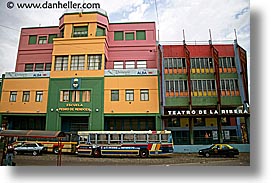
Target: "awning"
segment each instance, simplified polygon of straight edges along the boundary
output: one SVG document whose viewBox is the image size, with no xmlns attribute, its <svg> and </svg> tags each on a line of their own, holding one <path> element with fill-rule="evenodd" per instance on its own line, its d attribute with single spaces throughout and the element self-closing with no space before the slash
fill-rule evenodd
<svg viewBox="0 0 275 183">
<path fill-rule="evenodd" d="M 62 138 L 66 136 L 66 134 L 64 132 L 60 131 L 51 131 L 33 130 L 3 130 L 5 131 L 0 131 L 0 136 L 9 137 L 25 137 L 42 138 Z"/>
</svg>

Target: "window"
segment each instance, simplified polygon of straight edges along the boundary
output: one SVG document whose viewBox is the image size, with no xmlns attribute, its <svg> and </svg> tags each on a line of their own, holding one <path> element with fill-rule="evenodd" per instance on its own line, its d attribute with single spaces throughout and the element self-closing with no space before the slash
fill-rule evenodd
<svg viewBox="0 0 275 183">
<path fill-rule="evenodd" d="M 58 35 L 56 34 L 50 34 L 48 39 L 48 43 L 51 44 L 53 43 L 53 39 L 58 37 Z"/>
<path fill-rule="evenodd" d="M 73 27 L 73 37 L 87 37 L 88 35 L 88 26 L 81 26 L 77 27 Z"/>
<path fill-rule="evenodd" d="M 105 36 L 106 35 L 105 32 L 105 28 L 97 26 L 96 32 L 96 36 Z"/>
<path fill-rule="evenodd" d="M 141 89 L 140 92 L 140 100 L 143 101 L 149 101 L 149 90 L 147 89 Z"/>
<path fill-rule="evenodd" d="M 126 93 L 126 101 L 134 101 L 134 90 L 126 90 L 125 95 Z"/>
<path fill-rule="evenodd" d="M 44 67 L 44 64 L 42 63 L 38 63 L 40 64 L 35 64 L 35 71 L 43 71 Z"/>
<path fill-rule="evenodd" d="M 136 31 L 136 40 L 146 40 L 146 34 L 145 30 L 139 30 L 141 31 Z"/>
<path fill-rule="evenodd" d="M 205 126 L 205 118 L 194 118 L 194 126 Z"/>
<path fill-rule="evenodd" d="M 30 36 L 29 37 L 29 42 L 27 43 L 32 44 L 36 44 L 37 40 L 37 36 L 36 35 L 32 35 Z"/>
<path fill-rule="evenodd" d="M 15 91 L 11 91 L 10 94 L 10 100 L 8 101 L 12 102 L 16 102 L 17 92 Z"/>
<path fill-rule="evenodd" d="M 23 91 L 22 103 L 23 102 L 29 102 L 30 96 L 30 91 Z"/>
<path fill-rule="evenodd" d="M 169 118 L 168 121 L 168 127 L 180 127 L 180 119 L 178 118 Z"/>
<path fill-rule="evenodd" d="M 57 71 L 61 71 L 68 70 L 68 56 L 56 56 L 55 65 L 55 70 Z"/>
<path fill-rule="evenodd" d="M 53 64 L 49 63 L 46 63 L 45 71 L 51 71 L 51 65 Z"/>
<path fill-rule="evenodd" d="M 145 68 L 143 69 L 147 68 L 147 64 L 146 61 L 137 61 L 137 68 L 139 69 L 143 68 L 141 69 Z"/>
<path fill-rule="evenodd" d="M 44 91 L 37 91 L 36 93 L 36 97 L 35 101 L 38 102 L 42 102 L 43 92 Z"/>
<path fill-rule="evenodd" d="M 85 91 L 82 91 L 82 102 L 90 102 L 90 99 L 91 91 L 87 91 L 89 90 Z"/>
<path fill-rule="evenodd" d="M 125 40 L 134 40 L 134 32 L 128 32 L 130 33 L 125 33 Z"/>
<path fill-rule="evenodd" d="M 80 100 L 80 91 L 71 91 L 72 95 L 72 102 L 79 102 Z"/>
<path fill-rule="evenodd" d="M 88 58 L 88 70 L 101 70 L 101 64 L 102 56 L 100 55 L 89 55 Z"/>
<path fill-rule="evenodd" d="M 64 27 L 60 32 L 60 37 L 63 38 L 64 38 Z"/>
<path fill-rule="evenodd" d="M 47 42 L 47 36 L 40 36 L 38 42 L 38 44 L 46 44 Z"/>
<path fill-rule="evenodd" d="M 33 70 L 33 68 L 34 64 L 25 64 L 25 72 L 32 72 Z"/>
<path fill-rule="evenodd" d="M 84 68 L 85 56 L 83 55 L 81 56 L 72 56 L 71 59 L 71 66 L 70 70 L 84 70 Z"/>
<path fill-rule="evenodd" d="M 60 102 L 69 102 L 69 90 L 64 90 L 66 91 L 60 91 Z"/>
<path fill-rule="evenodd" d="M 119 101 L 119 90 L 111 90 L 111 101 Z"/>
<path fill-rule="evenodd" d="M 115 31 L 114 34 L 114 39 L 115 41 L 120 40 L 124 40 L 123 31 Z"/>
<path fill-rule="evenodd" d="M 135 61 L 126 61 L 125 64 L 125 68 L 128 69 L 135 69 Z"/>
<path fill-rule="evenodd" d="M 123 61 L 115 61 L 114 64 L 114 69 L 123 69 Z"/>
</svg>

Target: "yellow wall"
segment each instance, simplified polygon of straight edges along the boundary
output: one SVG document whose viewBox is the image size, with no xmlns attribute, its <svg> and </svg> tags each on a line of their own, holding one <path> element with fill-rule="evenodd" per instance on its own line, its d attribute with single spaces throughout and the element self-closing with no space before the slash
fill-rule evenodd
<svg viewBox="0 0 275 183">
<path fill-rule="evenodd" d="M 159 108 L 158 85 L 158 76 L 141 76 L 139 77 L 105 77 L 104 84 L 104 114 L 131 113 L 159 113 Z M 134 101 L 125 101 L 125 89 L 134 89 Z M 140 89 L 149 89 L 149 101 L 140 101 Z M 111 101 L 111 90 L 119 90 L 119 101 Z"/>
<path fill-rule="evenodd" d="M 47 78 L 39 78 L 29 79 L 23 78 L 21 79 L 5 79 L 3 83 L 2 93 L 0 105 L 0 112 L 3 113 L 38 113 L 36 114 L 42 113 L 46 113 L 47 108 L 48 92 L 49 79 Z M 30 91 L 30 98 L 29 102 L 22 102 L 23 92 L 24 91 Z M 17 91 L 17 93 L 16 102 L 9 102 L 10 95 L 10 91 Z M 35 102 L 36 92 L 37 91 L 43 91 L 42 102 Z"/>
<path fill-rule="evenodd" d="M 95 37 L 96 33 L 97 23 L 97 14 L 65 14 L 63 18 L 64 32 L 64 38 L 55 38 L 52 55 L 52 61 L 51 78 L 60 78 L 83 77 L 104 77 L 105 49 L 105 36 Z M 101 70 L 87 70 L 87 55 L 91 54 L 102 54 Z M 74 55 L 85 55 L 85 67 L 84 71 L 70 71 L 70 64 L 71 60 L 70 58 Z M 54 71 L 55 61 L 55 56 L 69 56 L 68 65 L 68 71 Z M 88 37 L 72 37 L 73 26 L 88 26 Z"/>
</svg>

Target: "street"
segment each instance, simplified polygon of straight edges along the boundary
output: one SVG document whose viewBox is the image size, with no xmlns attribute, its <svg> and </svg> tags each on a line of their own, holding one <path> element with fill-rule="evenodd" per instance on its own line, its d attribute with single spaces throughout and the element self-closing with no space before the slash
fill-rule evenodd
<svg viewBox="0 0 275 183">
<path fill-rule="evenodd" d="M 94 158 L 86 156 L 79 156 L 71 154 L 62 154 L 61 158 L 62 160 L 61 165 L 64 166 L 250 166 L 250 153 L 240 153 L 240 155 L 233 158 L 221 157 L 213 157 L 207 158 L 200 156 L 196 153 L 188 154 L 183 154 L 175 153 L 168 156 L 158 156 L 146 158 L 142 158 L 133 156 L 113 156 L 98 158 Z M 13 159 L 17 166 L 56 166 L 58 156 L 53 154 L 44 154 L 40 156 L 24 155 L 18 155 Z"/>
</svg>

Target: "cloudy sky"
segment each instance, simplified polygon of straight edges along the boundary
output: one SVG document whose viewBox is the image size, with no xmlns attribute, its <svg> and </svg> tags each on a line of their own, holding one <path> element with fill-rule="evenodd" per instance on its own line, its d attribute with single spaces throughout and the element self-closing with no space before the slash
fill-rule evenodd
<svg viewBox="0 0 275 183">
<path fill-rule="evenodd" d="M 100 3 L 101 8 L 107 11 L 110 22 L 155 21 L 160 34 L 160 42 L 164 44 L 169 42 L 180 43 L 183 38 L 182 32 L 183 28 L 185 33 L 185 38 L 190 44 L 195 42 L 205 41 L 205 44 L 209 39 L 209 29 L 211 29 L 212 40 L 226 40 L 226 43 L 232 43 L 235 38 L 234 28 L 236 29 L 238 42 L 248 53 L 250 59 L 250 7 L 249 0 L 234 0 L 111 0 L 84 0 L 85 3 Z M 0 52 L 1 56 L 0 65 L 0 75 L 6 72 L 14 71 L 17 54 L 20 30 L 23 27 L 49 26 L 58 25 L 59 18 L 63 13 L 72 10 L 60 9 L 21 9 L 17 8 L 16 3 L 34 2 L 39 3 L 45 3 L 46 0 L 1 0 L 0 5 Z M 83 3 L 83 0 L 70 0 L 75 3 Z M 14 6 L 10 9 L 6 7 L 12 1 Z M 47 0 L 50 2 L 58 2 L 58 0 Z M 68 2 L 68 0 L 59 0 L 61 2 Z"/>
</svg>

